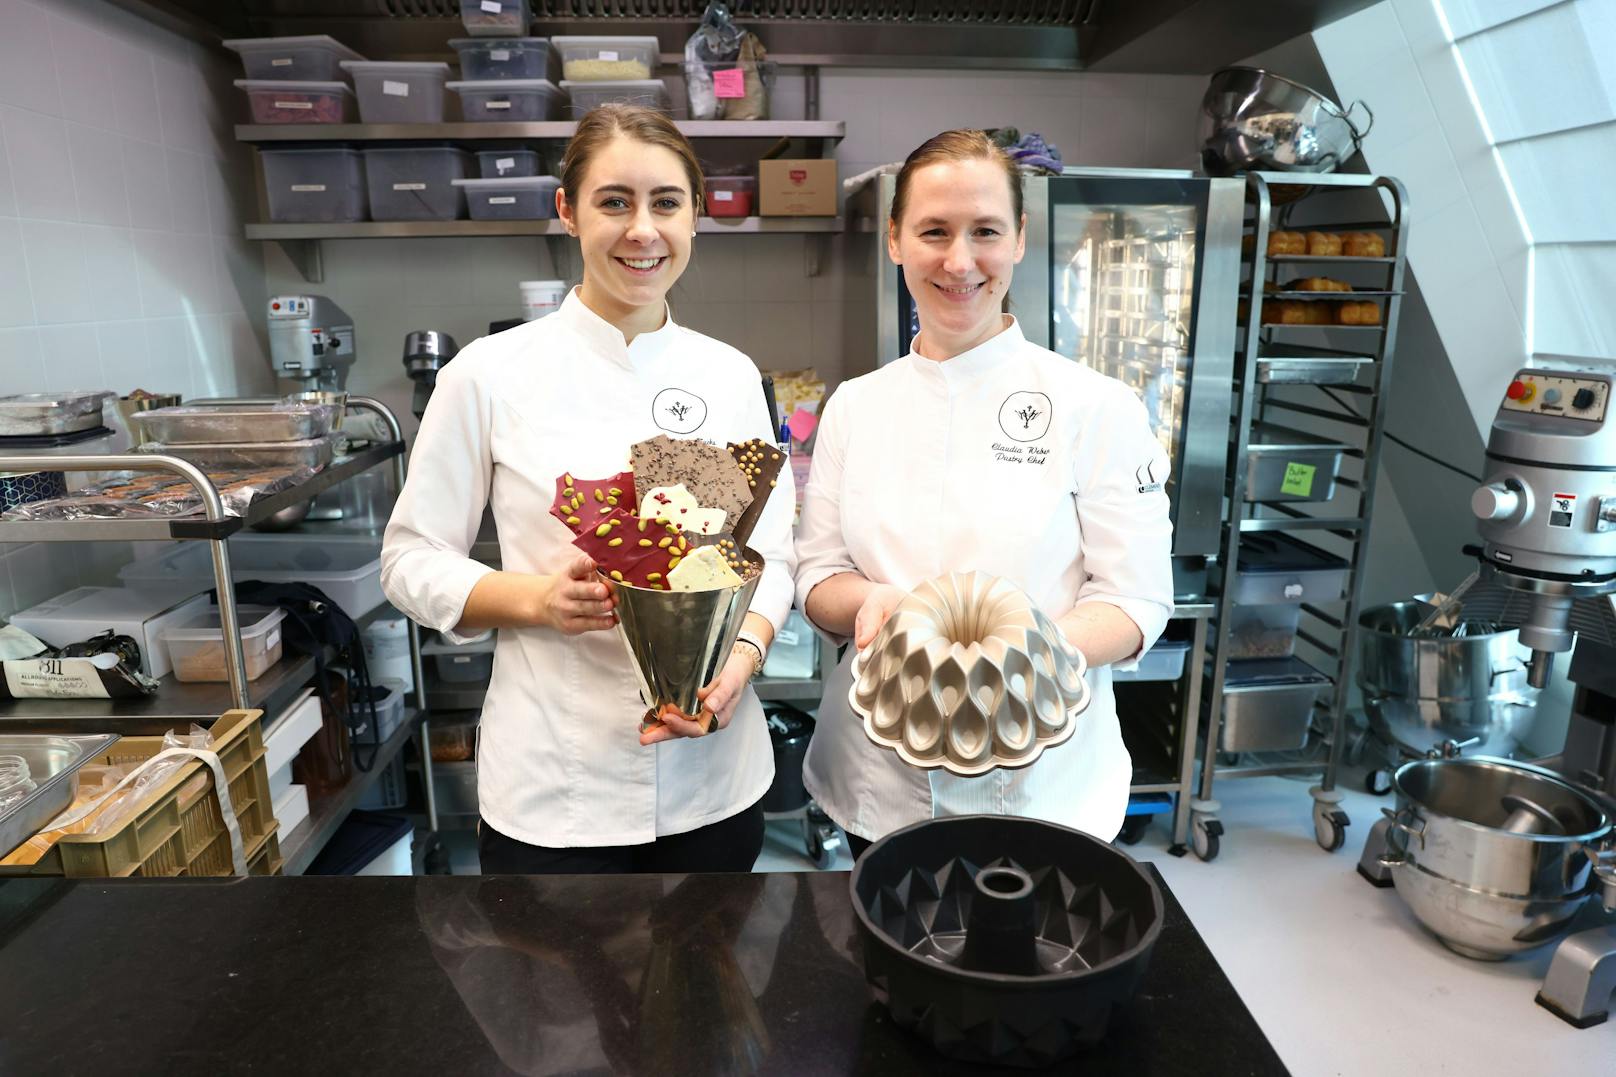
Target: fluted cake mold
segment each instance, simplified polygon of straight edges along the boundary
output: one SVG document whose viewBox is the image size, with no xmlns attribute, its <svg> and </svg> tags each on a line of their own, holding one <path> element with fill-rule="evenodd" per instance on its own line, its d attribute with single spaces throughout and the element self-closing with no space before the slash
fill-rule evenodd
<svg viewBox="0 0 1616 1077">
<path fill-rule="evenodd" d="M 1025 593 L 1003 578 L 975 571 L 951 573 L 922 583 L 900 602 L 871 644 L 854 657 L 849 701 L 872 741 L 895 750 L 908 764 L 968 776 L 1031 764 L 1045 750 L 1069 739 L 1090 698 L 1084 657 Z"/>
</svg>

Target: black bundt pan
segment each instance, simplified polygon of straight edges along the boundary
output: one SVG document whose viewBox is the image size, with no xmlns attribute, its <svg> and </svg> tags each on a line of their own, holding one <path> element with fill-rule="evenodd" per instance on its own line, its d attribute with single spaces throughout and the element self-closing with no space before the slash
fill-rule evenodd
<svg viewBox="0 0 1616 1077">
<path fill-rule="evenodd" d="M 945 1055 L 973 1062 L 1030 1067 L 1048 1066 L 1102 1039 L 1113 1008 L 1130 1000 L 1143 976 L 1164 918 L 1163 898 L 1156 884 L 1129 855 L 1072 828 L 1008 816 L 976 815 L 929 820 L 897 831 L 871 846 L 855 865 L 850 882 L 871 990 L 900 1026 L 909 1028 Z"/>
</svg>

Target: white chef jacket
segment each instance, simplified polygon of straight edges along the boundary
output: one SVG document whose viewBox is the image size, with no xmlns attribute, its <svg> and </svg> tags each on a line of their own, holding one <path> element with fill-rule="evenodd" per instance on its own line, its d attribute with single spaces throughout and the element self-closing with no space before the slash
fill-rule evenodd
<svg viewBox="0 0 1616 1077">
<path fill-rule="evenodd" d="M 441 371 L 411 454 L 407 481 L 385 532 L 381 583 L 390 601 L 416 621 L 461 642 L 454 631 L 474 584 L 492 569 L 468 558 L 487 503 L 492 505 L 504 570 L 555 574 L 578 552 L 568 528 L 549 514 L 556 476 L 604 477 L 627 468 L 631 444 L 662 433 L 723 443 L 773 435 L 757 367 L 737 349 L 673 323 L 625 343 L 621 332 L 585 306 L 574 291 L 552 315 L 474 342 Z M 726 819 L 760 799 L 773 779 L 773 752 L 760 704 L 748 688 L 728 728 L 712 736 L 641 747 L 636 729 L 645 709 L 625 647 L 616 630 L 568 636 L 545 627 L 499 629 L 493 671 L 481 718 L 477 763 L 480 814 L 496 831 L 544 848 L 640 844 Z M 751 608 L 779 627 L 791 606 L 793 490 L 786 467 L 748 543 L 767 560 Z"/>
<path fill-rule="evenodd" d="M 1121 383 L 1027 341 L 1012 318 L 1002 333 L 943 363 L 913 354 L 840 386 L 822 416 L 799 529 L 797 595 L 802 608 L 815 585 L 846 571 L 906 590 L 950 571 L 979 570 L 1009 579 L 1054 618 L 1085 602 L 1111 602 L 1136 622 L 1148 649 L 1173 610 L 1169 501 L 1160 486 L 1167 462 L 1136 396 Z M 1091 701 L 1070 740 L 1044 752 L 1032 766 L 966 777 L 911 766 L 869 739 L 848 701 L 854 650 L 850 645 L 826 691 L 805 762 L 805 787 L 832 818 L 850 832 L 871 840 L 923 819 L 974 812 L 1032 816 L 1073 827 L 1110 841 L 1125 816 L 1132 763 L 1120 735 L 1109 666 L 1088 670 Z"/>
</svg>

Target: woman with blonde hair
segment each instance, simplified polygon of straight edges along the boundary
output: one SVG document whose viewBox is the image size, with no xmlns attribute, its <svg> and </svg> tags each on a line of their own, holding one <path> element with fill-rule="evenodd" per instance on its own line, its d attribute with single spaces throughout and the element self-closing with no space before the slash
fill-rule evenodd
<svg viewBox="0 0 1616 1077">
<path fill-rule="evenodd" d="M 1135 660 L 1159 635 L 1173 607 L 1168 499 L 1159 486 L 1137 480 L 1148 464 L 1164 475 L 1165 461 L 1138 398 L 1123 384 L 1027 341 L 1004 307 L 1014 267 L 1025 254 L 1021 175 L 1012 161 L 981 131 L 948 131 L 916 148 L 900 171 L 885 241 L 914 301 L 920 329 L 908 355 L 841 386 L 827 403 L 819 429 L 798 539 L 797 598 L 808 618 L 825 632 L 853 642 L 825 693 L 805 765 L 805 786 L 848 834 L 855 853 L 892 830 L 938 815 L 982 812 L 1039 817 L 1112 840 L 1123 822 L 1132 770 L 1117 720 L 1109 666 Z M 906 593 L 929 578 L 975 569 L 1010 580 L 1051 616 L 1088 661 L 1091 702 L 1069 740 L 1044 752 L 1031 766 L 967 777 L 913 767 L 868 738 L 847 700 L 853 651 L 868 644 Z"/>
<path fill-rule="evenodd" d="M 665 297 L 688 265 L 703 195 L 702 172 L 690 144 L 666 116 L 650 109 L 608 104 L 583 117 L 563 159 L 557 213 L 582 250 L 583 278 L 556 313 L 468 345 L 441 374 L 413 448 L 407 481 L 385 533 L 382 586 L 397 608 L 456 643 L 489 628 L 498 629 L 493 672 L 478 735 L 479 847 L 484 873 L 749 871 L 762 843 L 761 799 L 773 778 L 772 749 L 759 702 L 748 686 L 791 602 L 793 491 L 785 471 L 749 541 L 767 561 L 739 643 L 704 695 L 701 716 L 663 712 L 661 727 L 637 736 L 643 706 L 605 587 L 565 526 L 548 514 L 556 475 L 607 476 L 624 469 L 633 443 L 661 434 L 723 443 L 774 437 L 757 367 L 744 353 L 675 323 Z M 486 506 L 491 506 L 499 534 L 502 572 L 468 557 Z"/>
</svg>

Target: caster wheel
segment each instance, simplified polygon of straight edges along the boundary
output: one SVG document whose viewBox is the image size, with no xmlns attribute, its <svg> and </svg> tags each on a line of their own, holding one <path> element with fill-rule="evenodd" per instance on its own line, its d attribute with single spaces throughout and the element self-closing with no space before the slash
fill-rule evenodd
<svg viewBox="0 0 1616 1077">
<path fill-rule="evenodd" d="M 1368 793 L 1377 796 L 1384 796 L 1390 793 L 1392 789 L 1392 778 L 1389 771 L 1381 769 L 1367 771 L 1364 778 L 1364 787 Z"/>
<path fill-rule="evenodd" d="M 1150 825 L 1151 816 L 1130 816 L 1125 818 L 1117 840 L 1126 845 L 1135 845 L 1143 838 Z"/>
<path fill-rule="evenodd" d="M 1191 833 L 1192 848 L 1198 858 L 1205 862 L 1210 862 L 1218 856 L 1220 849 L 1220 836 L 1223 831 L 1222 823 L 1214 818 L 1196 819 L 1192 824 Z"/>
<path fill-rule="evenodd" d="M 834 864 L 843 840 L 835 825 L 826 818 L 823 822 L 815 821 L 811 815 L 803 820 L 805 856 L 820 870 L 829 870 Z"/>
<path fill-rule="evenodd" d="M 1325 852 L 1334 852 L 1340 849 L 1344 843 L 1349 819 L 1344 811 L 1332 810 L 1327 812 L 1315 812 L 1314 819 L 1316 841 Z"/>
</svg>

